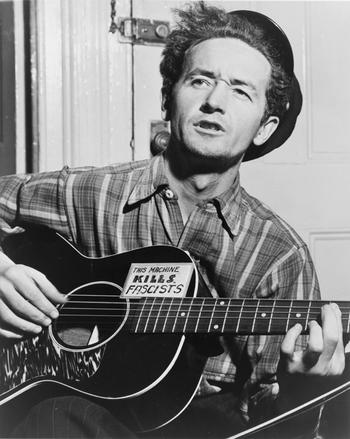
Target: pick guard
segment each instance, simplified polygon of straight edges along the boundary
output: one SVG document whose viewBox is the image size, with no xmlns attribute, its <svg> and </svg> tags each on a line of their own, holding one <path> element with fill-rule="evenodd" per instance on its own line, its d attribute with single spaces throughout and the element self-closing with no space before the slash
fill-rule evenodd
<svg viewBox="0 0 350 439">
<path fill-rule="evenodd" d="M 39 336 L 35 337 L 2 347 L 0 351 L 0 362 L 3 366 L 3 374 L 0 375 L 0 389 L 1 393 L 5 392 L 19 386 L 24 383 L 28 384 L 38 378 L 54 379 L 58 379 L 62 382 L 69 381 L 75 382 L 90 378 L 99 368 L 102 361 L 105 350 L 105 346 L 100 347 L 86 352 L 75 352 L 63 350 L 57 345 L 52 342 L 48 330 L 44 330 Z M 12 367 L 16 364 L 16 368 Z"/>
</svg>

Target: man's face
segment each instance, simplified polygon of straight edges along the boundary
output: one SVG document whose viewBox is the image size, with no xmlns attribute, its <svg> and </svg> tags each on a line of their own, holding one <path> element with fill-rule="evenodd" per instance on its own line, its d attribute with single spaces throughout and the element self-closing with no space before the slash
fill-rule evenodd
<svg viewBox="0 0 350 439">
<path fill-rule="evenodd" d="M 204 41 L 193 47 L 187 54 L 182 75 L 174 87 L 171 102 L 170 113 L 172 140 L 177 145 L 190 151 L 196 156 L 217 158 L 230 160 L 238 158 L 243 154 L 253 140 L 258 146 L 261 141 L 260 126 L 266 103 L 265 93 L 269 83 L 271 70 L 270 64 L 261 53 L 240 40 L 231 38 L 219 38 Z"/>
</svg>

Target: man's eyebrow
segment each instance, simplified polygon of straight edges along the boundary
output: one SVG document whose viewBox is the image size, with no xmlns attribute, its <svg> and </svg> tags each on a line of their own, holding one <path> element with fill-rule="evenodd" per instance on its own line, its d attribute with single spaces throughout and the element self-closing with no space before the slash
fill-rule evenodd
<svg viewBox="0 0 350 439">
<path fill-rule="evenodd" d="M 217 75 L 212 71 L 199 68 L 195 68 L 195 69 L 187 73 L 186 77 L 189 77 L 195 75 L 201 75 L 214 79 L 218 78 L 217 77 Z"/>
<path fill-rule="evenodd" d="M 256 88 L 254 84 L 252 82 L 248 81 L 241 80 L 237 79 L 232 79 L 234 80 L 230 80 L 230 84 L 233 85 L 238 85 L 245 86 L 251 89 L 252 89 L 252 91 L 256 92 Z"/>
<path fill-rule="evenodd" d="M 195 68 L 195 69 L 189 72 L 186 76 L 186 77 L 190 77 L 194 75 L 202 75 L 212 79 L 221 79 L 223 78 L 217 76 L 213 71 L 199 68 Z M 245 86 L 251 89 L 252 89 L 252 91 L 256 92 L 256 88 L 254 84 L 252 82 L 239 79 L 235 78 L 229 80 L 229 84 L 228 85 L 232 86 L 236 85 Z M 223 81 L 227 83 L 226 79 Z"/>
</svg>

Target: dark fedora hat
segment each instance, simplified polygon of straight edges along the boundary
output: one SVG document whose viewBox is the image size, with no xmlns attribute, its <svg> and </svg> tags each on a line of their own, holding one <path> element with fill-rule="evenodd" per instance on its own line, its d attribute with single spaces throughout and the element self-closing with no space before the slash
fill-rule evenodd
<svg viewBox="0 0 350 439">
<path fill-rule="evenodd" d="M 243 161 L 249 161 L 261 157 L 282 145 L 289 137 L 293 131 L 296 123 L 297 118 L 302 108 L 302 95 L 299 83 L 294 73 L 294 61 L 293 52 L 289 41 L 286 35 L 280 27 L 271 19 L 265 15 L 255 11 L 243 10 L 238 10 L 229 12 L 230 15 L 240 17 L 261 31 L 269 40 L 273 45 L 278 56 L 278 62 L 291 78 L 291 85 L 290 98 L 288 104 L 288 108 L 284 115 L 280 120 L 278 127 L 268 140 L 262 145 L 257 146 L 252 143 L 246 151 Z"/>
</svg>

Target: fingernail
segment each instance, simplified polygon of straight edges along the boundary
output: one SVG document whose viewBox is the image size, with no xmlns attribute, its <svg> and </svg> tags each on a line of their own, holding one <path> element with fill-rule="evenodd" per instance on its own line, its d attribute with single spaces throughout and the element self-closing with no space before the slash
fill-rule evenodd
<svg viewBox="0 0 350 439">
<path fill-rule="evenodd" d="M 337 303 L 332 302 L 331 304 L 330 304 L 333 309 L 337 311 L 340 311 L 340 309 Z"/>
<path fill-rule="evenodd" d="M 295 332 L 302 332 L 303 328 L 303 327 L 299 322 L 295 324 L 294 327 L 292 327 Z"/>
<path fill-rule="evenodd" d="M 50 313 L 50 317 L 54 319 L 55 319 L 57 318 L 59 314 L 57 310 L 56 309 L 54 310 Z"/>
<path fill-rule="evenodd" d="M 45 326 L 49 326 L 51 323 L 51 319 L 47 318 L 45 318 L 43 323 Z"/>
<path fill-rule="evenodd" d="M 42 327 L 41 326 L 37 326 L 33 328 L 33 331 L 38 334 L 42 331 Z"/>
</svg>

